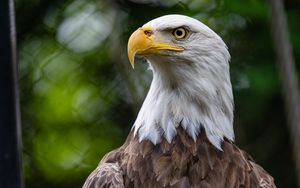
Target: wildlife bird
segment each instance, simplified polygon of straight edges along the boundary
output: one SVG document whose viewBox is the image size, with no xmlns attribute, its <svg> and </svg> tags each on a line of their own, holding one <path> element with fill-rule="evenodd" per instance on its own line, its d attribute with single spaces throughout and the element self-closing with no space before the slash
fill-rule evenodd
<svg viewBox="0 0 300 188">
<path fill-rule="evenodd" d="M 237 147 L 234 143 L 233 118 L 233 110 L 234 106 L 232 88 L 230 80 L 229 67 L 230 55 L 226 45 L 220 37 L 208 27 L 196 19 L 182 15 L 167 15 L 152 20 L 134 32 L 128 40 L 128 58 L 133 67 L 135 56 L 145 57 L 153 73 L 153 79 L 148 93 L 135 122 L 124 144 L 119 148 L 105 155 L 98 166 L 87 179 L 83 188 L 158 188 L 162 187 L 173 188 L 178 187 L 187 188 L 191 187 L 210 188 L 271 188 L 276 187 L 271 176 L 261 167 L 253 161 L 249 155 Z"/>
</svg>

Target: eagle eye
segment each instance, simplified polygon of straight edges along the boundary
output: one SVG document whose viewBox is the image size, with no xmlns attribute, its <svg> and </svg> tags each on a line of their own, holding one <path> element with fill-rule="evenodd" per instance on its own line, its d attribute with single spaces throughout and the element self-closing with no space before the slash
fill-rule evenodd
<svg viewBox="0 0 300 188">
<path fill-rule="evenodd" d="M 187 37 L 188 32 L 186 28 L 182 27 L 177 27 L 179 28 L 175 28 L 172 33 L 175 37 L 177 39 L 183 39 Z"/>
</svg>

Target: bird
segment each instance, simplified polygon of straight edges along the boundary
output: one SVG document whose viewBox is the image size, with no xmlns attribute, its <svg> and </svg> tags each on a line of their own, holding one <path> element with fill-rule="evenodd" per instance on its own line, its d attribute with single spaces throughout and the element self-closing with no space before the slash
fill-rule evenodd
<svg viewBox="0 0 300 188">
<path fill-rule="evenodd" d="M 233 94 L 229 71 L 230 56 L 228 48 L 220 36 L 207 26 L 196 19 L 185 15 L 171 14 L 153 19 L 133 32 L 128 41 L 127 51 L 130 64 L 134 67 L 135 57 L 145 58 L 153 75 L 149 90 L 130 132 L 127 138 L 122 146 L 106 154 L 93 172 L 89 175 L 82 188 L 201 188 L 276 188 L 273 177 L 254 161 L 251 156 L 237 146 L 234 141 L 233 118 L 234 107 Z"/>
</svg>

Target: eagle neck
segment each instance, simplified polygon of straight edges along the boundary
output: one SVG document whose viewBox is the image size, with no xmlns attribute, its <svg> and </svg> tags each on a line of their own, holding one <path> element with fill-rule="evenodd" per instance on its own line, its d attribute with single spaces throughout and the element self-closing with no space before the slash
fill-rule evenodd
<svg viewBox="0 0 300 188">
<path fill-rule="evenodd" d="M 174 63 L 172 67 L 168 65 L 169 62 L 158 63 L 150 62 L 150 68 L 153 72 L 153 79 L 149 91 L 136 120 L 133 127 L 134 131 L 134 135 L 138 135 L 140 143 L 143 140 L 149 140 L 154 144 L 160 143 L 162 139 L 166 139 L 168 143 L 171 143 L 173 138 L 177 135 L 176 129 L 181 126 L 195 142 L 200 132 L 204 130 L 209 141 L 218 149 L 222 151 L 221 144 L 224 138 L 234 141 L 233 122 L 233 110 L 232 91 L 229 76 L 229 69 L 227 79 L 221 78 L 220 82 L 210 80 L 216 80 L 206 76 L 201 77 L 201 69 L 195 67 L 192 69 L 188 63 Z M 184 70 L 195 70 L 191 72 L 187 72 Z"/>
</svg>

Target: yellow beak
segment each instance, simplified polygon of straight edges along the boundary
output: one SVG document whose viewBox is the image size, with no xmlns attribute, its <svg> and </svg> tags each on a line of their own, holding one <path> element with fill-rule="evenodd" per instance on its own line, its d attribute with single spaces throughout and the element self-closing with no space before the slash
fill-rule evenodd
<svg viewBox="0 0 300 188">
<path fill-rule="evenodd" d="M 153 29 L 150 27 L 141 27 L 143 28 L 138 28 L 130 37 L 128 43 L 128 56 L 130 63 L 134 69 L 134 60 L 136 55 L 144 55 L 155 54 L 159 54 L 159 52 L 163 50 L 178 51 L 182 51 L 185 49 L 182 47 L 169 44 L 168 43 L 158 42 L 154 40 L 155 35 L 154 37 Z"/>
</svg>

